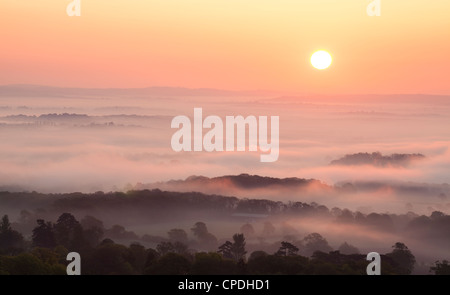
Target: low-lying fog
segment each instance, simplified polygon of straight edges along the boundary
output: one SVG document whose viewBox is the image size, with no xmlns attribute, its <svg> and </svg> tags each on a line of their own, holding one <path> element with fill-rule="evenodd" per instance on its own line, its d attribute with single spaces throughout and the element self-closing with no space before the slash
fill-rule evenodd
<svg viewBox="0 0 450 295">
<path fill-rule="evenodd" d="M 448 97 L 419 96 L 279 97 L 275 94 L 229 93 L 165 89 L 162 93 L 151 89 L 139 91 L 125 91 L 101 90 L 91 91 L 42 89 L 37 96 L 30 95 L 30 86 L 0 87 L 0 191 L 54 193 L 127 191 L 133 189 L 157 189 L 182 192 L 199 192 L 244 198 L 311 203 L 359 212 L 366 216 L 373 212 L 402 215 L 413 214 L 430 216 L 434 211 L 450 214 L 450 189 L 448 185 L 450 172 L 450 106 Z M 192 119 L 195 106 L 203 109 L 203 116 L 276 116 L 280 117 L 280 152 L 278 162 L 260 163 L 260 152 L 174 152 L 171 147 L 171 137 L 176 130 L 171 128 L 172 117 L 184 115 Z M 355 245 L 363 252 L 367 250 L 385 252 L 398 240 L 404 242 L 427 263 L 435 259 L 449 258 L 448 241 L 426 240 L 405 231 L 405 222 L 395 221 L 395 229 L 369 227 L 357 223 L 337 222 L 336 218 L 312 216 L 300 218 L 289 216 L 268 217 L 278 231 L 263 241 L 258 234 L 248 238 L 249 245 L 274 242 L 290 236 L 294 240 L 313 232 L 321 233 L 335 250 L 344 241 Z M 132 218 L 133 211 L 124 210 L 119 223 L 141 235 L 148 234 L 165 236 L 170 228 L 183 228 L 187 231 L 197 221 L 203 221 L 219 239 L 229 239 L 245 222 L 251 222 L 257 233 L 262 232 L 265 221 L 257 219 L 217 218 L 192 210 L 182 218 L 157 222 Z M 257 185 L 235 182 L 224 176 L 244 173 L 283 179 L 295 177 L 300 181 L 312 180 L 300 185 L 261 183 Z M 37 213 L 39 208 L 52 203 L 38 202 L 15 206 L 10 203 L 1 209 L 17 221 L 23 208 Z M 88 212 L 77 211 L 78 219 L 90 213 L 103 220 L 108 227 L 114 225 L 116 217 L 99 206 Z"/>
</svg>

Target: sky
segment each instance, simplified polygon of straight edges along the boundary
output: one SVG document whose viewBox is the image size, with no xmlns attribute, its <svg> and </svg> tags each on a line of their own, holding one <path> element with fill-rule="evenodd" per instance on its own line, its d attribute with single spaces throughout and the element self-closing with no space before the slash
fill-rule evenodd
<svg viewBox="0 0 450 295">
<path fill-rule="evenodd" d="M 1 0 L 0 37 L 0 85 L 13 84 L 34 84 L 65 87 L 126 88 L 156 86 L 172 86 L 194 88 L 215 88 L 231 90 L 253 90 L 258 89 L 307 94 L 377 94 L 406 93 L 449 94 L 450 53 L 450 2 L 446 0 L 381 0 L 381 17 L 369 17 L 365 11 L 370 0 L 345 0 L 335 1 L 313 0 L 193 0 L 189 1 L 173 0 L 81 0 L 81 17 L 69 17 L 65 12 L 70 0 Z M 333 57 L 333 64 L 327 70 L 319 71 L 310 66 L 309 58 L 316 50 L 327 50 Z"/>
<path fill-rule="evenodd" d="M 450 118 L 450 83 L 450 32 L 450 1 L 381 0 L 381 16 L 371 17 L 365 12 L 370 0 L 323 1 L 319 0 L 195 0 L 191 1 L 169 0 L 81 0 L 81 17 L 69 17 L 65 12 L 70 0 L 0 0 L 0 85 L 27 84 L 82 88 L 133 88 L 160 86 L 233 90 L 272 90 L 264 95 L 231 96 L 139 95 L 132 91 L 97 91 L 95 95 L 73 89 L 56 92 L 46 88 L 24 98 L 21 91 L 30 87 L 0 87 L 0 134 L 7 139 L 0 142 L 0 189 L 10 190 L 22 188 L 47 192 L 122 190 L 131 185 L 186 178 L 192 175 L 218 176 L 245 173 L 276 177 L 314 178 L 331 185 L 347 181 L 387 181 L 440 184 L 449 183 L 450 143 L 448 129 Z M 280 149 L 278 162 L 260 163 L 260 152 L 175 152 L 170 145 L 174 131 L 170 121 L 176 116 L 193 116 L 193 109 L 203 107 L 204 116 L 280 116 Z M 387 155 L 398 153 L 422 153 L 427 159 L 407 167 L 333 166 L 329 163 L 348 154 L 378 152 Z M 310 65 L 310 55 L 319 50 L 327 50 L 334 58 L 329 69 L 319 71 Z M 302 95 L 282 96 L 277 92 Z M 81 117 L 62 114 L 77 114 Z"/>
</svg>

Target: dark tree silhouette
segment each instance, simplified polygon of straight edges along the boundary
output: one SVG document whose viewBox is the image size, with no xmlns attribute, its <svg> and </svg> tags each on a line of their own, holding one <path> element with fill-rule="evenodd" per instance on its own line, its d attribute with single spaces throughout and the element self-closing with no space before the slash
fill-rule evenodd
<svg viewBox="0 0 450 295">
<path fill-rule="evenodd" d="M 86 242 L 89 246 L 93 247 L 97 246 L 100 242 L 104 234 L 105 230 L 103 223 L 103 222 L 96 218 L 91 216 L 85 216 L 81 221 L 80 223 L 83 229 L 83 235 Z"/>
<path fill-rule="evenodd" d="M 188 239 L 187 233 L 182 229 L 171 229 L 168 233 L 169 238 L 172 242 L 176 242 L 187 243 Z"/>
<path fill-rule="evenodd" d="M 53 275 L 51 274 L 64 275 L 65 273 L 65 268 L 59 264 L 51 265 L 43 261 L 36 256 L 30 253 L 23 253 L 16 256 L 10 257 L 4 257 L 0 256 L 0 273 L 12 275 Z"/>
<path fill-rule="evenodd" d="M 396 263 L 398 267 L 397 272 L 400 274 L 408 275 L 412 273 L 416 261 L 414 256 L 405 244 L 400 242 L 396 242 L 392 247 L 393 247 L 393 251 L 385 255 L 391 258 L 392 258 L 395 263 Z"/>
<path fill-rule="evenodd" d="M 260 257 L 265 257 L 269 255 L 269 254 L 264 251 L 259 250 L 252 252 L 250 255 L 249 259 L 248 259 L 249 261 L 255 259 L 259 258 Z"/>
<path fill-rule="evenodd" d="M 182 255 L 174 253 L 167 253 L 167 254 L 158 259 L 157 261 L 147 268 L 145 272 L 146 274 L 171 275 L 184 275 L 189 274 L 191 267 L 191 263 L 187 258 Z"/>
<path fill-rule="evenodd" d="M 268 255 L 268 254 L 260 251 L 256 254 L 252 253 L 251 257 L 249 259 L 247 266 L 248 269 L 251 274 L 266 275 L 284 274 L 289 275 L 306 274 L 310 274 L 312 271 L 312 265 L 308 265 L 308 258 L 299 255 L 291 256 Z"/>
<path fill-rule="evenodd" d="M 95 249 L 95 250 L 89 258 L 91 265 L 87 270 L 87 274 L 117 275 L 130 275 L 136 273 L 133 269 L 132 264 L 135 258 L 132 255 L 131 251 L 125 246 L 113 243 L 104 243 Z M 87 263 L 83 264 L 86 266 Z"/>
<path fill-rule="evenodd" d="M 78 250 L 83 247 L 84 242 L 82 228 L 79 222 L 75 218 L 72 214 L 68 213 L 63 213 L 58 219 L 56 225 L 55 223 L 54 229 L 56 240 L 58 244 L 63 246 L 72 251 Z"/>
<path fill-rule="evenodd" d="M 33 229 L 32 239 L 32 243 L 34 247 L 37 247 L 52 248 L 56 246 L 56 241 L 53 228 L 53 224 L 50 222 L 45 222 L 45 220 L 39 219 L 37 221 L 38 226 Z"/>
<path fill-rule="evenodd" d="M 215 249 L 217 246 L 217 239 L 213 234 L 209 233 L 205 223 L 201 222 L 197 222 L 191 230 L 196 237 L 197 237 L 200 244 L 203 249 Z"/>
<path fill-rule="evenodd" d="M 430 267 L 430 272 L 434 272 L 435 275 L 450 275 L 450 265 L 448 261 L 446 260 L 441 261 L 443 262 L 437 261 L 435 262 L 435 266 Z"/>
<path fill-rule="evenodd" d="M 224 244 L 219 247 L 219 251 L 218 252 L 222 254 L 224 258 L 227 258 L 232 259 L 237 262 L 241 260 L 245 260 L 246 251 L 245 246 L 246 245 L 245 238 L 243 234 L 234 234 L 233 237 L 233 241 L 235 242 L 231 243 L 230 241 L 226 241 Z"/>
<path fill-rule="evenodd" d="M 138 243 L 132 243 L 129 247 L 129 249 L 131 257 L 130 261 L 131 265 L 136 272 L 138 274 L 142 274 L 144 270 L 147 256 L 147 252 L 144 246 L 143 246 Z"/>
<path fill-rule="evenodd" d="M 185 254 L 185 255 L 189 254 L 189 250 L 187 245 L 183 243 L 176 241 L 178 242 L 173 243 L 173 249 L 175 253 L 181 254 Z"/>
<path fill-rule="evenodd" d="M 13 254 L 18 251 L 16 250 L 23 247 L 23 236 L 18 232 L 12 229 L 9 220 L 8 215 L 4 215 L 0 224 L 0 249 L 7 250 L 8 254 Z"/>
<path fill-rule="evenodd" d="M 299 248 L 292 244 L 288 242 L 283 241 L 281 242 L 281 246 L 279 249 L 276 253 L 276 255 L 283 256 L 294 256 L 298 254 Z"/>
<path fill-rule="evenodd" d="M 226 241 L 225 243 L 220 246 L 219 247 L 218 253 L 222 254 L 223 257 L 229 259 L 233 259 L 233 256 L 231 252 L 232 250 L 233 243 L 229 242 L 231 241 Z"/>
<path fill-rule="evenodd" d="M 158 252 L 155 250 L 150 248 L 150 249 L 147 250 L 147 254 L 145 262 L 144 273 L 145 273 L 147 268 L 151 267 L 157 260 L 160 256 Z"/>
<path fill-rule="evenodd" d="M 191 230 L 196 237 L 200 238 L 205 236 L 208 232 L 208 230 L 206 224 L 202 222 L 197 222 Z"/>
<path fill-rule="evenodd" d="M 338 251 L 342 254 L 348 255 L 353 254 L 358 254 L 361 252 L 355 246 L 351 245 L 346 242 L 345 242 L 339 246 Z"/>
<path fill-rule="evenodd" d="M 94 228 L 98 228 L 104 231 L 105 230 L 104 225 L 102 221 L 92 216 L 86 215 L 80 222 L 81 225 L 85 230 Z"/>
<path fill-rule="evenodd" d="M 0 233 L 6 232 L 11 230 L 11 225 L 9 221 L 8 215 L 4 215 L 0 224 Z"/>
<path fill-rule="evenodd" d="M 245 260 L 246 251 L 245 247 L 246 245 L 245 238 L 243 234 L 237 234 L 233 235 L 233 240 L 234 240 L 231 252 L 235 261 Z"/>
<path fill-rule="evenodd" d="M 193 275 L 226 275 L 235 274 L 237 270 L 237 266 L 233 261 L 223 258 L 220 254 L 216 253 L 206 253 L 202 252 L 195 255 L 195 261 L 193 265 L 192 272 Z"/>
<path fill-rule="evenodd" d="M 156 249 L 160 256 L 163 256 L 167 254 L 168 253 L 172 253 L 176 252 L 174 250 L 173 244 L 170 242 L 160 242 L 156 247 Z"/>
<path fill-rule="evenodd" d="M 314 252 L 319 251 L 326 253 L 327 253 L 333 250 L 332 249 L 329 245 L 326 239 L 321 236 L 321 235 L 317 233 L 313 233 L 308 235 L 303 239 L 303 243 L 305 247 L 306 255 L 311 256 Z"/>
<path fill-rule="evenodd" d="M 120 240 L 137 240 L 140 238 L 132 231 L 127 231 L 123 226 L 119 225 L 113 225 L 112 228 L 105 231 L 105 236 L 115 239 Z"/>
</svg>

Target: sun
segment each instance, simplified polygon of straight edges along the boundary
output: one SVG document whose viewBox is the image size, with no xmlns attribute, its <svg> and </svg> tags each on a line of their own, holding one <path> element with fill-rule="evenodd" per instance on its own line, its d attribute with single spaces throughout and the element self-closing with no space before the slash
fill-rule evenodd
<svg viewBox="0 0 450 295">
<path fill-rule="evenodd" d="M 316 52 L 311 56 L 311 63 L 316 69 L 323 70 L 327 68 L 331 65 L 332 61 L 332 57 L 331 56 L 327 51 L 321 50 Z"/>
</svg>

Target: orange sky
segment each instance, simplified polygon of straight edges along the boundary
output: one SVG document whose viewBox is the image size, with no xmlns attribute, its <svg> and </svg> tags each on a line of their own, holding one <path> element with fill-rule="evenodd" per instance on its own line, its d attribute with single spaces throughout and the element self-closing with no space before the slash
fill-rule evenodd
<svg viewBox="0 0 450 295">
<path fill-rule="evenodd" d="M 450 16 L 450 2 L 446 0 L 382 0 L 382 16 L 368 17 L 365 10 L 370 0 L 276 0 L 96 0 L 82 0 L 82 17 L 68 17 L 65 11 L 69 0 L 47 0 L 33 1 L 1 0 L 0 37 L 0 85 L 20 83 L 78 87 L 139 87 L 156 86 L 205 87 L 238 90 L 263 89 L 303 93 L 343 94 L 348 93 L 421 93 L 450 94 Z M 309 63 L 310 54 L 319 49 L 329 50 L 335 62 L 325 71 L 314 70 Z"/>
</svg>

